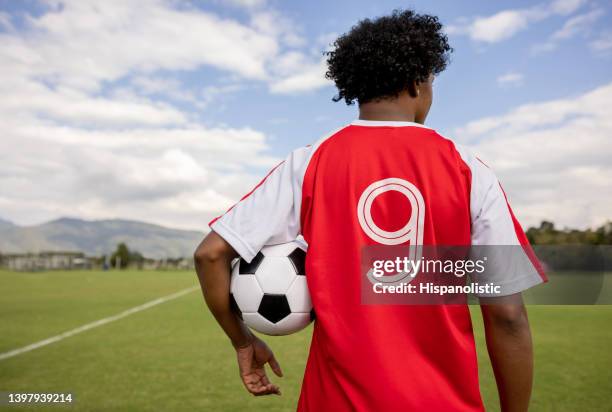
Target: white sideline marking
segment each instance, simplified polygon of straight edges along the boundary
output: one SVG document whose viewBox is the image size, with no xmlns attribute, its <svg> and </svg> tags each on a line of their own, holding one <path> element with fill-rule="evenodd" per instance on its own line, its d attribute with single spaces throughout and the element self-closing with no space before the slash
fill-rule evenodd
<svg viewBox="0 0 612 412">
<path fill-rule="evenodd" d="M 39 348 L 59 341 L 94 328 L 101 326 L 155 306 L 177 298 L 199 289 L 199 286 L 194 286 L 165 296 L 161 297 L 124 311 L 112 316 L 95 321 L 65 332 L 26 346 L 6 352 L 0 354 L 0 360 L 7 359 Z"/>
</svg>

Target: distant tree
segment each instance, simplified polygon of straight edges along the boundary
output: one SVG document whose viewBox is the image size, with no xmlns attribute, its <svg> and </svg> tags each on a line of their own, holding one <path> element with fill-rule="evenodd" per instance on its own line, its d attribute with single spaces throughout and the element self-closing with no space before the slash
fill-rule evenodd
<svg viewBox="0 0 612 412">
<path fill-rule="evenodd" d="M 142 269 L 144 261 L 144 257 L 140 252 L 136 251 L 130 251 L 129 254 L 129 264 L 133 265 L 137 265 L 138 269 Z"/>
<path fill-rule="evenodd" d="M 612 244 L 612 223 L 608 222 L 598 228 L 581 230 L 566 228 L 560 230 L 555 228 L 553 222 L 543 221 L 539 227 L 530 227 L 526 233 L 531 244 L 536 246 L 538 257 L 545 262 L 552 268 L 558 270 L 588 270 L 601 271 L 605 266 L 606 259 L 610 259 L 610 248 L 600 248 L 595 246 Z"/>
<path fill-rule="evenodd" d="M 582 244 L 589 245 L 597 245 L 612 244 L 612 223 L 608 222 L 595 230 L 591 229 L 582 230 L 566 228 L 562 230 L 556 229 L 554 223 L 547 221 L 542 221 L 539 227 L 530 227 L 526 233 L 530 243 L 540 245 Z"/>
<path fill-rule="evenodd" d="M 118 266 L 122 269 L 127 268 L 130 262 L 130 252 L 126 244 L 122 242 L 118 244 L 117 248 L 111 256 L 110 261 L 112 267 L 115 268 Z"/>
<path fill-rule="evenodd" d="M 126 244 L 122 242 L 118 244 L 116 249 L 113 253 L 110 258 L 110 266 L 115 269 L 118 265 L 122 270 L 130 266 L 137 266 L 138 268 L 142 268 L 145 259 L 143 255 L 138 251 L 130 250 Z"/>
</svg>

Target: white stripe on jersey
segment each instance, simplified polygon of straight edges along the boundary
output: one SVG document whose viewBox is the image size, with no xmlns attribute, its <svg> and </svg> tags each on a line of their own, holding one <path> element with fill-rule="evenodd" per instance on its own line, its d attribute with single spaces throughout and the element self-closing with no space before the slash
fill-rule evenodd
<svg viewBox="0 0 612 412">
<path fill-rule="evenodd" d="M 222 216 L 211 224 L 211 228 L 227 241 L 244 260 L 250 262 L 264 245 L 278 244 L 295 240 L 301 233 L 300 221 L 302 197 L 302 187 L 305 173 L 311 159 L 321 144 L 334 135 L 350 125 L 347 125 L 327 134 L 312 145 L 296 149 L 263 180 L 249 195 L 236 204 Z M 262 220 L 266 223 L 266 231 L 260 230 Z M 240 228 L 238 234 L 236 228 Z"/>
</svg>

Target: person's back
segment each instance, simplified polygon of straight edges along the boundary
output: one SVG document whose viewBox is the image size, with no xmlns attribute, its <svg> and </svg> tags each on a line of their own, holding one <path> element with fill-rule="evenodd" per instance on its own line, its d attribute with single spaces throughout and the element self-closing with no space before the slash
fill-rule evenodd
<svg viewBox="0 0 612 412">
<path fill-rule="evenodd" d="M 360 263 L 362 246 L 380 244 L 361 228 L 360 213 L 371 214 L 375 231 L 398 232 L 420 213 L 424 217 L 422 227 L 415 227 L 423 234 L 422 245 L 470 245 L 470 170 L 451 142 L 430 129 L 415 123 L 396 122 L 357 121 L 322 141 L 316 149 L 304 176 L 301 214 L 303 235 L 309 246 L 306 271 L 317 318 L 300 403 L 300 409 L 312 411 L 331 410 L 395 411 L 416 410 L 482 410 L 479 392 L 474 343 L 468 306 L 442 305 L 362 305 Z M 406 195 L 392 188 L 375 197 L 368 213 L 358 209 L 359 200 L 369 186 L 377 182 L 384 184 L 390 177 L 395 183 L 404 181 L 417 188 L 424 201 L 424 210 L 413 210 Z"/>
<path fill-rule="evenodd" d="M 336 100 L 359 101 L 359 119 L 308 147 L 296 149 L 251 192 L 227 212 L 210 223 L 212 230 L 196 251 L 196 267 L 208 305 L 237 350 L 241 377 L 247 389 L 255 395 L 279 394 L 279 388 L 268 380 L 263 365 L 268 362 L 276 374 L 281 376 L 280 368 L 266 344 L 251 333 L 231 310 L 229 300 L 229 269 L 231 260 L 239 255 L 249 263 L 264 245 L 291 241 L 301 234 L 309 245 L 306 260 L 306 276 L 316 316 L 311 348 L 298 407 L 300 411 L 403 411 L 407 410 L 462 411 L 483 410 L 478 383 L 477 362 L 469 310 L 466 304 L 400 304 L 396 301 L 368 302 L 369 274 L 363 272 L 363 260 L 368 248 L 397 246 L 406 248 L 434 246 L 515 245 L 520 251 L 518 264 L 487 273 L 481 280 L 495 280 L 499 293 L 478 295 L 497 305 L 482 305 L 488 348 L 498 383 L 502 410 L 527 410 L 532 378 L 532 353 L 529 326 L 519 292 L 545 280 L 533 258 L 526 239 L 493 172 L 469 152 L 424 125 L 431 104 L 433 76 L 445 68 L 450 48 L 437 18 L 405 10 L 373 21 L 365 20 L 337 40 L 328 56 L 328 77 L 334 81 L 339 91 Z M 423 282 L 418 274 L 410 284 Z"/>
</svg>

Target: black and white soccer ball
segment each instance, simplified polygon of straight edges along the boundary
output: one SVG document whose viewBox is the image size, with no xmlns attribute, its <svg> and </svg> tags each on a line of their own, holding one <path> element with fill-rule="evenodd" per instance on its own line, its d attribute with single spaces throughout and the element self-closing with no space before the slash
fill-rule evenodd
<svg viewBox="0 0 612 412">
<path fill-rule="evenodd" d="M 306 281 L 305 270 L 306 244 L 297 240 L 288 243 L 264 247 L 249 264 L 243 259 L 237 260 L 232 269 L 230 293 L 231 304 L 243 320 L 251 328 L 266 335 L 285 335 L 294 333 L 306 327 L 314 318 L 314 313 Z"/>
</svg>

